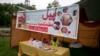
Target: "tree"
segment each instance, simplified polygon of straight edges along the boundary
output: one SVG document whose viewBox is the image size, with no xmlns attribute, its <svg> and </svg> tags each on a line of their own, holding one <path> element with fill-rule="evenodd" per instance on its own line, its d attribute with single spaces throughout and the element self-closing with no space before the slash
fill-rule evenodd
<svg viewBox="0 0 100 56">
<path fill-rule="evenodd" d="M 52 4 L 50 2 L 47 7 L 48 8 L 52 8 Z"/>
<path fill-rule="evenodd" d="M 57 7 L 60 6 L 58 1 L 56 0 L 52 1 L 54 2 L 48 4 L 47 8 Z"/>
<path fill-rule="evenodd" d="M 18 6 L 31 10 L 35 10 L 36 8 L 32 6 L 27 6 L 27 7 L 23 4 L 15 4 L 5 3 L 1 4 L 3 3 L 0 3 L 0 27 L 4 26 L 8 26 L 6 27 L 10 26 L 11 21 L 11 17 L 13 13 L 15 13 L 21 9 L 16 6 Z"/>
<path fill-rule="evenodd" d="M 54 0 L 52 3 L 53 7 L 58 7 L 59 6 L 59 2 L 56 0 Z"/>
</svg>

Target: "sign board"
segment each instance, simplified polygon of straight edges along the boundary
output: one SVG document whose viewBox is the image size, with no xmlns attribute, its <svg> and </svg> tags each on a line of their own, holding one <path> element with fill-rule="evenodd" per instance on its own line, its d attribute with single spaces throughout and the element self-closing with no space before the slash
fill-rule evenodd
<svg viewBox="0 0 100 56">
<path fill-rule="evenodd" d="M 60 36 L 64 37 L 69 38 L 77 39 L 78 31 L 79 17 L 79 6 L 77 4 L 73 4 L 75 5 L 60 7 L 47 9 L 41 10 L 36 10 L 24 11 L 20 11 L 17 13 L 16 28 L 25 30 L 39 32 L 49 34 Z"/>
</svg>

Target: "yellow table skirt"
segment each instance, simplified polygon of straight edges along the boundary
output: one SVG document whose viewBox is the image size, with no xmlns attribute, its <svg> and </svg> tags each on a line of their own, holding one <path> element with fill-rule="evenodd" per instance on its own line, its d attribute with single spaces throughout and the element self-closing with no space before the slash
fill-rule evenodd
<svg viewBox="0 0 100 56">
<path fill-rule="evenodd" d="M 48 47 L 52 49 L 56 49 L 58 51 L 54 52 L 51 52 L 44 50 L 40 48 L 35 47 L 28 43 L 30 42 L 27 41 L 23 41 L 19 43 L 19 49 L 18 56 L 21 56 L 23 53 L 28 55 L 31 56 L 70 56 L 70 52 L 69 48 L 60 47 L 56 47 L 49 45 L 45 45 Z"/>
</svg>

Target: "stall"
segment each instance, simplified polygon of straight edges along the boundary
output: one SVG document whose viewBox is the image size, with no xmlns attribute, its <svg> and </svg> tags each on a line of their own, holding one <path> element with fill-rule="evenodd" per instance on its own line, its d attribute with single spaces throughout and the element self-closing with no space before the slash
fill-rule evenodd
<svg viewBox="0 0 100 56">
<path fill-rule="evenodd" d="M 73 43 L 77 41 L 79 41 L 82 45 L 87 47 L 98 48 L 99 44 L 98 43 L 99 40 L 98 40 L 100 32 L 100 24 L 95 27 L 88 27 L 83 24 L 84 23 L 79 23 L 79 6 L 76 4 L 75 4 L 71 6 L 60 7 L 48 9 L 43 10 L 27 11 L 19 11 L 17 14 L 17 16 L 13 16 L 11 30 L 12 30 L 11 33 L 11 46 L 15 46 L 19 45 L 19 50 L 18 54 L 19 56 L 23 53 L 30 55 L 32 55 L 34 54 L 31 54 L 30 50 L 34 52 L 36 54 L 33 55 L 37 56 L 45 56 L 45 55 L 41 55 L 47 53 L 48 53 L 47 55 L 48 56 L 48 54 L 51 54 L 53 56 L 70 56 L 70 50 L 67 48 L 60 47 L 56 47 L 58 49 L 55 50 L 66 50 L 62 52 L 64 53 L 59 54 L 57 54 L 61 52 L 59 51 L 52 53 L 35 47 L 31 45 L 29 45 L 28 40 L 31 38 L 35 38 L 37 40 L 41 40 L 43 37 L 47 39 L 48 40 L 54 39 L 53 38 L 53 36 L 57 36 L 57 38 L 59 41 L 63 41 L 69 43 Z M 54 49 L 55 47 L 50 46 L 47 46 Z M 85 23 L 85 24 L 90 25 L 92 24 Z M 42 51 L 42 54 L 41 53 L 40 51 Z M 35 52 L 33 51 L 36 50 Z M 31 49 L 32 48 L 34 49 Z"/>
</svg>

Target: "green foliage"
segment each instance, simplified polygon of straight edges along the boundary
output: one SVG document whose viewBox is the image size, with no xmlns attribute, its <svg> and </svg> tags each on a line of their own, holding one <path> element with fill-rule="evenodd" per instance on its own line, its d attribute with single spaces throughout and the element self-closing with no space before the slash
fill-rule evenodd
<svg viewBox="0 0 100 56">
<path fill-rule="evenodd" d="M 58 7 L 60 6 L 58 1 L 56 0 L 52 1 L 54 2 L 48 4 L 47 8 Z"/>
<path fill-rule="evenodd" d="M 11 20 L 12 14 L 17 12 L 18 11 L 23 10 L 17 7 L 18 6 L 19 6 L 26 9 L 31 10 L 35 10 L 35 7 L 31 6 L 27 6 L 23 4 L 15 4 L 5 3 L 1 4 L 3 3 L 0 3 L 0 27 L 9 27 L 11 23 Z"/>
<path fill-rule="evenodd" d="M 49 3 L 47 7 L 48 8 L 52 8 L 52 4 Z"/>
<path fill-rule="evenodd" d="M 2 26 L 3 25 L 8 27 L 10 24 L 11 18 L 10 20 L 11 16 L 10 14 L 5 14 L 1 16 L 0 19 L 0 25 Z"/>
</svg>

